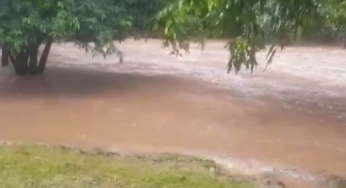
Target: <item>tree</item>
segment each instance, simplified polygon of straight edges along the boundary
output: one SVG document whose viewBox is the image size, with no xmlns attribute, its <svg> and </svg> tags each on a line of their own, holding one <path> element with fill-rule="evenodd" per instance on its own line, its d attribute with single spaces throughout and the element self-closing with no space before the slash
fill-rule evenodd
<svg viewBox="0 0 346 188">
<path fill-rule="evenodd" d="M 124 6 L 128 13 L 135 19 L 133 19 L 133 23 L 132 25 L 133 29 L 131 34 L 137 38 L 135 39 L 139 39 L 149 37 L 159 37 L 155 34 L 157 33 L 152 32 L 152 28 L 150 23 L 152 22 L 154 17 L 164 8 L 172 2 L 174 1 L 172 0 L 125 0 Z"/>
<path fill-rule="evenodd" d="M 0 45 L 2 48 L 2 66 L 6 66 L 12 62 L 16 75 L 37 74 L 43 73 L 48 57 L 53 42 L 75 41 L 77 46 L 93 53 L 93 55 L 100 54 L 106 56 L 115 53 L 121 55 L 119 50 L 114 45 L 113 40 L 121 41 L 126 38 L 131 31 L 131 26 L 133 19 L 123 6 L 125 1 L 105 0 L 94 1 L 90 0 L 25 0 L 2 0 L 0 3 Z M 44 44 L 43 54 L 39 54 L 39 47 Z"/>
<path fill-rule="evenodd" d="M 229 39 L 226 47 L 230 53 L 230 59 L 228 63 L 228 74 L 233 68 L 237 74 L 243 65 L 252 71 L 258 64 L 256 55 L 260 50 L 268 49 L 267 61 L 267 65 L 271 63 L 278 47 L 282 49 L 296 39 L 303 36 L 307 36 L 313 33 L 317 33 L 315 28 L 323 28 L 334 27 L 341 28 L 346 26 L 345 20 L 346 16 L 346 2 L 339 0 L 237 0 L 178 0 L 160 12 L 155 21 L 154 30 L 159 33 L 164 38 L 166 46 L 171 46 L 174 54 L 180 54 L 180 50 L 188 51 L 191 42 L 200 42 L 204 47 L 204 38 L 209 37 L 224 38 Z M 267 44 L 271 45 L 267 49 Z"/>
<path fill-rule="evenodd" d="M 123 53 L 114 45 L 113 40 L 121 41 L 131 36 L 146 36 L 163 38 L 166 46 L 170 45 L 173 49 L 173 53 L 180 54 L 180 50 L 188 50 L 191 42 L 198 42 L 204 47 L 204 38 L 225 38 L 229 40 L 226 46 L 231 55 L 228 64 L 228 73 L 233 69 L 237 73 L 243 65 L 252 71 L 258 65 L 256 54 L 261 50 L 267 49 L 267 44 L 271 44 L 268 50 L 267 63 L 271 63 L 275 54 L 279 47 L 283 48 L 291 42 L 300 37 L 318 36 L 322 34 L 343 32 L 346 28 L 346 3 L 342 0 L 200 0 L 100 0 L 96 1 L 90 0 L 0 0 L 0 45 L 2 49 L 2 66 L 12 64 L 17 75 L 36 74 L 43 73 L 52 44 L 61 42 L 72 41 L 79 47 L 93 53 L 93 55 L 101 54 L 105 57 L 115 52 L 123 61 Z M 154 24 L 154 30 L 149 29 L 150 23 Z M 160 11 L 154 20 L 150 19 Z M 38 48 L 44 44 L 42 52 Z"/>
</svg>

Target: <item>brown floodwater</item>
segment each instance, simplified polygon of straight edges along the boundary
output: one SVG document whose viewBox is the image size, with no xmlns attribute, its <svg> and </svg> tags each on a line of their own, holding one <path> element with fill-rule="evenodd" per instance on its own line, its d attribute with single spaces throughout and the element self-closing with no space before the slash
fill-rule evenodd
<svg viewBox="0 0 346 188">
<path fill-rule="evenodd" d="M 15 77 L 9 68 L 0 71 L 0 140 L 7 141 L 36 142 L 54 144 L 65 144 L 83 147 L 103 147 L 107 149 L 152 152 L 178 152 L 200 154 L 238 161 L 252 167 L 295 168 L 314 173 L 323 173 L 346 176 L 346 112 L 345 101 L 346 67 L 343 57 L 346 53 L 336 48 L 299 47 L 290 48 L 280 53 L 271 67 L 264 73 L 260 67 L 253 75 L 243 71 L 240 75 L 227 75 L 224 69 L 228 54 L 222 50 L 223 44 L 219 42 L 212 42 L 204 52 L 195 49 L 182 58 L 167 56 L 167 50 L 161 48 L 161 44 L 155 40 L 147 42 L 126 42 L 120 46 L 125 51 L 125 64 L 119 64 L 116 57 L 92 59 L 89 54 L 74 48 L 69 44 L 54 46 L 46 74 L 41 76 Z"/>
</svg>

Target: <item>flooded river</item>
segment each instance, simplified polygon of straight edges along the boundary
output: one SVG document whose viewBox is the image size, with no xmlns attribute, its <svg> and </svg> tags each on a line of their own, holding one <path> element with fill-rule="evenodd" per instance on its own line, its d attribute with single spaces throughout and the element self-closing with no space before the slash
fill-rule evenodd
<svg viewBox="0 0 346 188">
<path fill-rule="evenodd" d="M 235 165 L 257 170 L 272 167 L 279 169 L 296 169 L 314 174 L 322 173 L 346 176 L 346 89 L 346 52 L 336 48 L 300 47 L 290 48 L 278 54 L 273 64 L 263 73 L 264 63 L 252 74 L 243 70 L 239 75 L 226 74 L 225 65 L 228 55 L 222 42 L 211 42 L 203 52 L 196 48 L 181 58 L 169 56 L 168 48 L 163 50 L 160 42 L 152 40 L 146 43 L 129 41 L 119 45 L 125 54 L 125 64 L 119 64 L 116 56 L 105 59 L 98 57 L 94 58 L 68 44 L 54 46 L 46 74 L 41 76 L 15 77 L 9 68 L 0 71 L 0 139 L 6 141 L 39 142 L 53 144 L 67 144 L 82 147 L 102 147 L 113 150 L 153 152 L 179 152 L 213 157 L 225 161 L 239 161 Z M 258 55 L 262 62 L 266 53 Z"/>
</svg>

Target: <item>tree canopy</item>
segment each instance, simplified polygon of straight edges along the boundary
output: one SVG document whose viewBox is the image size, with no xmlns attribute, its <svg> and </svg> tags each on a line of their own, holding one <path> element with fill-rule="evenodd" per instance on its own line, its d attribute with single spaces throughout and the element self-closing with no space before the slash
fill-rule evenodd
<svg viewBox="0 0 346 188">
<path fill-rule="evenodd" d="M 337 32 L 345 30 L 346 6 L 346 2 L 341 0 L 237 0 L 179 0 L 167 7 L 157 16 L 155 28 L 158 31 L 164 36 L 165 43 L 173 48 L 173 52 L 177 54 L 181 50 L 188 50 L 190 42 L 199 42 L 203 44 L 206 37 L 223 38 L 228 40 L 226 47 L 230 53 L 230 59 L 228 63 L 228 72 L 234 69 L 236 73 L 240 70 L 243 65 L 252 71 L 258 64 L 256 59 L 256 55 L 260 50 L 268 49 L 267 62 L 270 65 L 278 48 L 282 49 L 298 38 L 311 36 L 325 33 L 330 30 L 334 36 Z"/>
<path fill-rule="evenodd" d="M 140 31 L 146 32 L 145 23 L 143 20 L 153 17 L 154 13 L 151 6 L 159 7 L 160 0 L 151 4 L 146 0 L 99 0 L 97 1 L 89 0 L 3 0 L 0 3 L 0 45 L 2 48 L 2 65 L 6 66 L 11 62 L 15 70 L 16 74 L 21 75 L 42 73 L 45 67 L 50 49 L 53 42 L 57 42 L 74 41 L 77 46 L 93 53 L 93 55 L 101 54 L 105 57 L 113 53 L 117 53 L 122 61 L 122 54 L 114 45 L 113 40 L 121 41 L 130 36 L 134 35 Z M 45 45 L 40 58 L 38 58 L 39 52 L 39 47 L 43 44 Z M 146 3 L 149 6 L 142 6 Z"/>
<path fill-rule="evenodd" d="M 175 54 L 179 54 L 181 49 L 188 51 L 191 42 L 200 42 L 203 47 L 205 38 L 223 38 L 228 40 L 226 47 L 230 54 L 230 59 L 228 63 L 228 72 L 234 69 L 236 73 L 244 66 L 252 71 L 258 64 L 256 55 L 260 50 L 268 49 L 267 64 L 271 63 L 277 50 L 286 46 L 299 37 L 310 39 L 322 38 L 326 36 L 335 36 L 346 29 L 346 3 L 342 0 L 204 0 L 100 0 L 96 1 L 88 0 L 0 0 L 0 45 L 2 49 L 2 65 L 6 66 L 11 62 L 17 75 L 38 74 L 44 71 L 51 46 L 54 42 L 74 41 L 77 47 L 90 51 L 94 55 L 100 54 L 105 57 L 116 52 L 122 62 L 123 56 L 120 50 L 115 46 L 113 41 L 121 41 L 132 36 L 143 37 L 147 36 L 163 38 L 165 45 L 171 46 Z M 40 45 L 44 45 L 43 51 L 39 50 Z"/>
</svg>

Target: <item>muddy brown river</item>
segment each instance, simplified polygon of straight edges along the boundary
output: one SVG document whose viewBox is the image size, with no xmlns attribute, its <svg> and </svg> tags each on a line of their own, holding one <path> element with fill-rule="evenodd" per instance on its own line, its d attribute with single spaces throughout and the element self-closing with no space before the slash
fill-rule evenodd
<svg viewBox="0 0 346 188">
<path fill-rule="evenodd" d="M 303 176 L 305 172 L 309 174 L 331 174 L 346 177 L 346 91 L 346 51 L 332 47 L 292 47 L 278 54 L 273 64 L 263 73 L 264 63 L 252 74 L 243 70 L 239 75 L 226 74 L 225 67 L 228 55 L 223 49 L 224 43 L 218 41 L 210 42 L 204 52 L 194 47 L 190 53 L 180 58 L 169 56 L 169 49 L 163 49 L 160 42 L 150 39 L 147 43 L 128 41 L 120 45 L 125 55 L 125 64 L 119 64 L 116 56 L 105 59 L 98 57 L 92 59 L 91 55 L 77 49 L 71 44 L 54 45 L 46 74 L 41 76 L 15 77 L 10 69 L 1 69 L 0 74 L 0 139 L 4 141 L 36 142 L 54 144 L 66 144 L 81 147 L 101 147 L 118 151 L 163 152 L 178 152 L 214 158 L 235 168 L 251 171 L 263 171 L 274 168 L 292 176 Z M 258 57 L 262 62 L 266 54 L 262 52 Z"/>
</svg>

